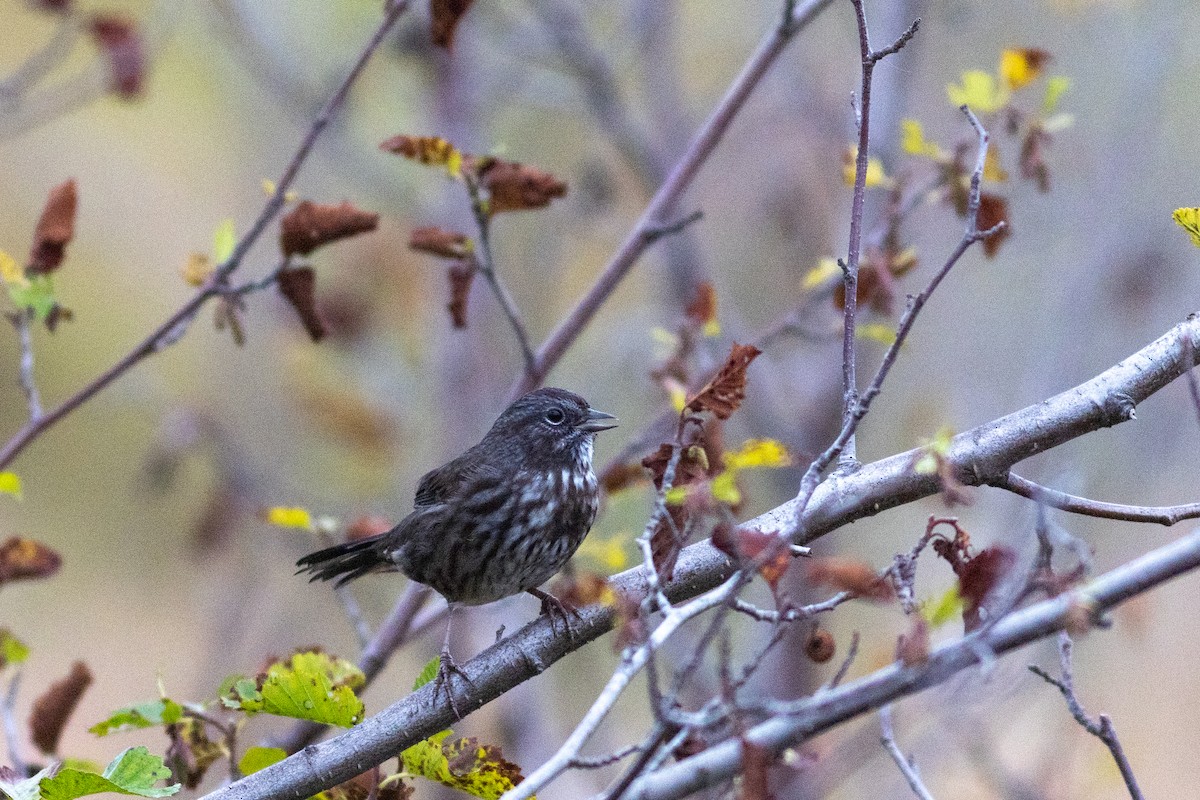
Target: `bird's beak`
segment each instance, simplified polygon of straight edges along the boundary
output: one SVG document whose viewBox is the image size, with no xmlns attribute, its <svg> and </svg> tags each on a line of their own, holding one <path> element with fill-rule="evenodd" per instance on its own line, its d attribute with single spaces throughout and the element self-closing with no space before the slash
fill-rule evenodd
<svg viewBox="0 0 1200 800">
<path fill-rule="evenodd" d="M 586 432 L 593 433 L 617 427 L 616 417 L 610 414 L 594 409 L 589 409 L 587 419 L 582 424 L 578 426 L 578 429 Z"/>
</svg>

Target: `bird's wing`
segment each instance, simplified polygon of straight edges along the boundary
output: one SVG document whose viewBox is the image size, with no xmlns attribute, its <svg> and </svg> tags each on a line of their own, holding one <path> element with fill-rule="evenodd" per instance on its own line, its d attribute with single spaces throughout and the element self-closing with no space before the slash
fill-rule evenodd
<svg viewBox="0 0 1200 800">
<path fill-rule="evenodd" d="M 419 482 L 414 501 L 414 508 L 418 509 L 446 502 L 461 493 L 464 488 L 481 480 L 502 478 L 501 472 L 493 466 L 481 462 L 469 452 L 435 470 L 426 473 Z"/>
</svg>

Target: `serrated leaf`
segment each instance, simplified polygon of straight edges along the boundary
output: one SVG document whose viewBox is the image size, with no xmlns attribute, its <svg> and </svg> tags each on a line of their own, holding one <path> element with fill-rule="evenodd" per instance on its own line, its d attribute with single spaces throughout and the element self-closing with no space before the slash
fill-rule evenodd
<svg viewBox="0 0 1200 800">
<path fill-rule="evenodd" d="M 232 256 L 237 244 L 234 219 L 226 218 L 221 221 L 214 230 L 213 239 L 212 260 L 215 265 L 222 265 Z"/>
<path fill-rule="evenodd" d="M 1172 214 L 1174 221 L 1188 233 L 1194 246 L 1200 247 L 1200 208 L 1178 208 Z"/>
<path fill-rule="evenodd" d="M 28 657 L 30 653 L 29 648 L 9 631 L 5 629 L 0 629 L 0 668 L 9 665 L 15 665 L 23 663 Z"/>
<path fill-rule="evenodd" d="M 440 656 L 434 656 L 422 669 L 415 680 L 413 686 L 413 691 L 416 691 L 436 677 L 440 664 Z"/>
<path fill-rule="evenodd" d="M 128 706 L 115 711 L 105 720 L 89 728 L 90 733 L 102 737 L 112 733 L 176 723 L 183 717 L 183 708 L 178 703 L 166 698 L 159 700 Z"/>
<path fill-rule="evenodd" d="M 238 707 L 252 713 L 265 713 L 350 728 L 362 720 L 365 706 L 353 691 L 365 683 L 363 673 L 353 664 L 343 659 L 337 659 L 323 652 L 297 652 L 286 662 L 277 662 L 271 665 L 256 692 L 251 696 L 241 680 L 233 685 L 240 698 Z"/>
<path fill-rule="evenodd" d="M 266 522 L 281 527 L 309 530 L 313 529 L 313 520 L 309 511 L 301 507 L 290 507 L 276 506 L 268 509 L 265 513 Z"/>
<path fill-rule="evenodd" d="M 175 784 L 163 787 L 154 787 L 158 781 L 170 778 L 171 773 L 160 757 L 153 755 L 144 747 L 133 747 L 118 755 L 108 766 L 102 775 L 68 767 L 61 769 L 52 777 L 42 778 L 38 784 L 42 800 L 70 800 L 89 795 L 108 792 L 152 798 L 157 798 L 172 795 L 179 791 L 181 785 Z"/>
<path fill-rule="evenodd" d="M 287 752 L 280 747 L 249 747 L 239 762 L 238 767 L 243 776 L 257 772 L 282 760 L 287 757 Z"/>
<path fill-rule="evenodd" d="M 505 760 L 499 747 L 482 745 L 473 736 L 449 740 L 452 731 L 446 730 L 412 746 L 404 751 L 401 756 L 405 771 L 459 790 L 483 800 L 496 800 L 523 779 L 518 766 Z"/>
<path fill-rule="evenodd" d="M 0 494 L 7 494 L 12 496 L 19 500 L 23 499 L 22 485 L 20 477 L 15 472 L 0 472 Z"/>
</svg>

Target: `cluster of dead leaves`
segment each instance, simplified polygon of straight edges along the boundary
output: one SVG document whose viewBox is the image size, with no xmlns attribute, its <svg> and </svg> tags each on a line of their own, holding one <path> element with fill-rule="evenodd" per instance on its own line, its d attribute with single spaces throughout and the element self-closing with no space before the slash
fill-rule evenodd
<svg viewBox="0 0 1200 800">
<path fill-rule="evenodd" d="M 948 562 L 958 579 L 958 592 L 963 602 L 963 620 L 966 633 L 975 630 L 981 623 L 981 610 L 990 593 L 997 587 L 1016 562 L 1016 554 L 1010 549 L 1000 545 L 993 545 L 976 553 L 972 552 L 969 534 L 956 524 L 954 538 L 937 534 L 930 541 L 930 547 L 942 558 Z"/>
</svg>

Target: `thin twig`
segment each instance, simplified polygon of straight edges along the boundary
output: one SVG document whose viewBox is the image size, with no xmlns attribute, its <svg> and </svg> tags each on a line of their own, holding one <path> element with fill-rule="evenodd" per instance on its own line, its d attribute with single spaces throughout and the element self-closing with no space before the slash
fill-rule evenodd
<svg viewBox="0 0 1200 800">
<path fill-rule="evenodd" d="M 821 613 L 827 612 L 854 598 L 854 595 L 848 592 L 840 592 L 824 601 L 804 606 L 786 608 L 782 610 L 771 610 L 762 608 L 740 599 L 734 599 L 732 609 L 760 621 L 773 623 L 786 622 L 809 619 Z"/>
<path fill-rule="evenodd" d="M 1072 641 L 1068 632 L 1064 631 L 1059 633 L 1060 664 L 1061 678 L 1055 679 L 1037 665 L 1029 665 L 1029 670 L 1057 688 L 1063 696 L 1073 718 L 1089 733 L 1101 740 L 1109 749 L 1121 773 L 1132 800 L 1143 800 L 1143 795 L 1109 717 L 1104 714 L 1099 715 L 1098 722 L 1089 718 L 1075 694 L 1073 680 L 1072 655 Z"/>
<path fill-rule="evenodd" d="M 810 0 L 794 10 L 790 25 L 778 25 L 767 34 L 700 129 L 693 137 L 683 157 L 677 162 L 591 288 L 537 350 L 532 374 L 527 370 L 514 384 L 509 397 L 515 399 L 536 387 L 554 367 L 651 243 L 646 234 L 662 225 L 662 213 L 675 206 L 716 147 L 763 77 L 794 36 L 833 0 Z"/>
<path fill-rule="evenodd" d="M 851 637 L 851 641 L 845 657 L 837 672 L 830 680 L 825 688 L 830 689 L 836 688 L 844 679 L 857 655 L 860 642 L 860 635 L 858 631 L 854 631 Z"/>
<path fill-rule="evenodd" d="M 894 738 L 891 704 L 881 707 L 879 713 L 881 732 L 881 742 L 899 769 L 915 795 L 922 800 L 935 800 L 921 779 L 914 762 L 901 751 Z"/>
<path fill-rule="evenodd" d="M 1103 502 L 1069 494 L 1043 486 L 1009 471 L 1005 478 L 992 485 L 1035 501 L 1061 510 L 1086 516 L 1132 522 L 1153 523 L 1170 526 L 1184 520 L 1200 518 L 1200 503 L 1183 504 L 1174 506 L 1150 507 Z"/>
<path fill-rule="evenodd" d="M 22 754 L 20 740 L 15 718 L 15 703 L 22 672 L 18 669 L 13 674 L 9 681 L 0 709 L 4 733 L 11 767 L 23 778 L 28 775 L 28 767 Z"/>
<path fill-rule="evenodd" d="M 592 757 L 577 756 L 569 762 L 569 768 L 576 769 L 596 769 L 611 765 L 620 761 L 635 753 L 642 752 L 643 744 L 635 743 L 619 749 L 611 753 L 602 756 Z"/>
<path fill-rule="evenodd" d="M 177 329 L 187 324 L 207 301 L 221 294 L 220 286 L 240 265 L 249 251 L 283 207 L 286 193 L 306 160 L 317 140 L 343 105 L 349 92 L 368 62 L 399 18 L 409 6 L 411 0 L 399 0 L 389 6 L 380 24 L 361 52 L 352 68 L 319 113 L 276 183 L 276 189 L 248 231 L 238 242 L 228 260 L 217 268 L 212 279 L 140 343 L 110 367 L 59 405 L 19 429 L 0 450 L 0 468 L 7 466 L 26 447 L 48 429 L 123 375 L 142 360 L 158 351 L 176 336 Z"/>
<path fill-rule="evenodd" d="M 31 329 L 34 316 L 32 309 L 21 309 L 9 316 L 17 332 L 20 350 L 20 364 L 19 371 L 21 387 L 26 397 L 29 417 L 29 421 L 37 421 L 44 413 L 35 379 L 34 370 L 35 361 Z"/>
</svg>

